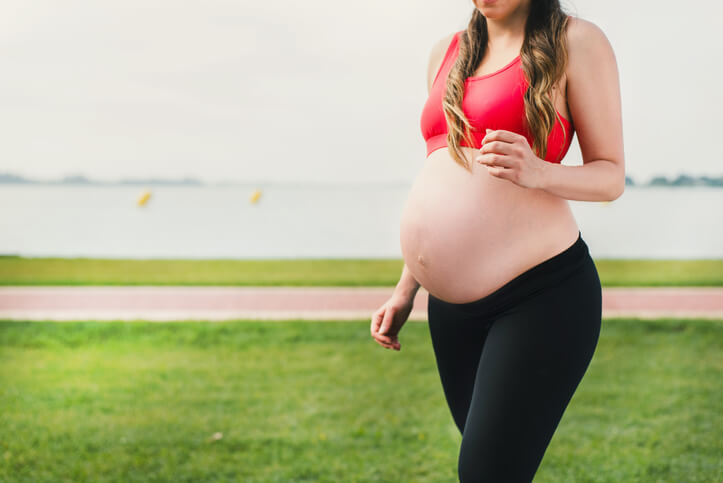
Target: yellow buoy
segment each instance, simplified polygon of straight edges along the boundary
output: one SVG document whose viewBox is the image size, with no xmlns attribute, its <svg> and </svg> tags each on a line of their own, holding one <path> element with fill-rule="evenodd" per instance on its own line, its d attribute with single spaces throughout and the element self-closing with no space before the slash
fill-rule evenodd
<svg viewBox="0 0 723 483">
<path fill-rule="evenodd" d="M 146 204 L 146 202 L 150 199 L 151 195 L 151 191 L 150 190 L 146 190 L 139 198 L 137 202 L 138 206 L 142 206 Z"/>
<path fill-rule="evenodd" d="M 261 194 L 261 190 L 257 190 L 254 190 L 250 197 L 250 202 L 253 203 L 254 203 L 260 198 Z"/>
</svg>

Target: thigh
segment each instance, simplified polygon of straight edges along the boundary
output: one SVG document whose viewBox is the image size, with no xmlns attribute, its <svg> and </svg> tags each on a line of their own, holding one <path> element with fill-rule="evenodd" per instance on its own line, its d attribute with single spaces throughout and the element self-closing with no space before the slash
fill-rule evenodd
<svg viewBox="0 0 723 483">
<path fill-rule="evenodd" d="M 591 261 L 559 285 L 546 288 L 502 314 L 491 325 L 479 364 L 459 456 L 460 481 L 531 481 L 567 406 L 589 364 L 597 344 L 601 320 L 601 291 L 595 268 Z"/>
<path fill-rule="evenodd" d="M 435 303 L 433 298 L 429 296 L 428 309 L 428 324 L 437 366 L 445 397 L 455 423 L 459 430 L 463 432 L 475 382 L 475 378 L 480 358 L 489 327 L 488 322 L 468 315 L 463 315 L 443 305 Z"/>
</svg>

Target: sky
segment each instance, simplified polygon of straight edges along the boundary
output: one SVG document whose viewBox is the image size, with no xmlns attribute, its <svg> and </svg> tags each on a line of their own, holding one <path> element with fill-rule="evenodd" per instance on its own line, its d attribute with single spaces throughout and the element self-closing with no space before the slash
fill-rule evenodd
<svg viewBox="0 0 723 483">
<path fill-rule="evenodd" d="M 411 182 L 425 161 L 426 151 L 419 123 L 427 92 L 427 65 L 432 45 L 453 31 L 465 29 L 473 9 L 472 0 L 412 0 L 345 2 L 335 0 L 279 1 L 63 0 L 4 0 L 0 6 L 0 55 L 3 66 L 0 82 L 0 170 L 46 180 L 79 173 L 101 181 L 127 177 L 195 177 L 203 181 L 393 182 Z M 717 24 L 723 13 L 720 2 L 625 1 L 563 0 L 565 11 L 599 25 L 612 44 L 620 70 L 626 173 L 641 182 L 658 175 L 721 175 L 720 117 L 723 110 L 721 30 Z M 582 164 L 576 138 L 563 164 Z"/>
</svg>

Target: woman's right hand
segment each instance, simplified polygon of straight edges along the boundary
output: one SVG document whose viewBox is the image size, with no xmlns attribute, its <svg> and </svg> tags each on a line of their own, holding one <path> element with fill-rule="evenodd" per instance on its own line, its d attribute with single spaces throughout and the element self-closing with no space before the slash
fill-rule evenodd
<svg viewBox="0 0 723 483">
<path fill-rule="evenodd" d="M 412 309 L 415 293 L 410 296 L 395 292 L 372 316 L 371 329 L 371 334 L 375 341 L 384 347 L 394 349 L 398 351 L 402 348 L 398 338 L 399 332 L 407 320 Z"/>
</svg>

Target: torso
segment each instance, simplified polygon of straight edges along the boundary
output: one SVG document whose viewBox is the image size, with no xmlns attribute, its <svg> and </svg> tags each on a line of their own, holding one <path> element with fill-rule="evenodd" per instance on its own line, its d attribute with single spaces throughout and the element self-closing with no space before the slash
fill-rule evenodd
<svg viewBox="0 0 723 483">
<path fill-rule="evenodd" d="M 413 184 L 403 209 L 400 226 L 400 243 L 405 263 L 417 281 L 432 295 L 448 302 L 463 303 L 479 299 L 493 292 L 518 275 L 571 246 L 577 238 L 579 229 L 566 199 L 548 193 L 542 190 L 523 188 L 510 181 L 494 177 L 487 172 L 486 167 L 474 162 L 470 163 L 472 174 L 460 166 L 451 158 L 447 146 L 431 151 Z M 486 57 L 475 73 L 476 77 L 495 71 L 506 64 L 515 53 L 505 57 Z M 553 101 L 560 115 L 569 120 L 564 77 L 558 85 Z M 463 146 L 462 149 L 470 160 L 478 153 L 478 149 Z"/>
</svg>

